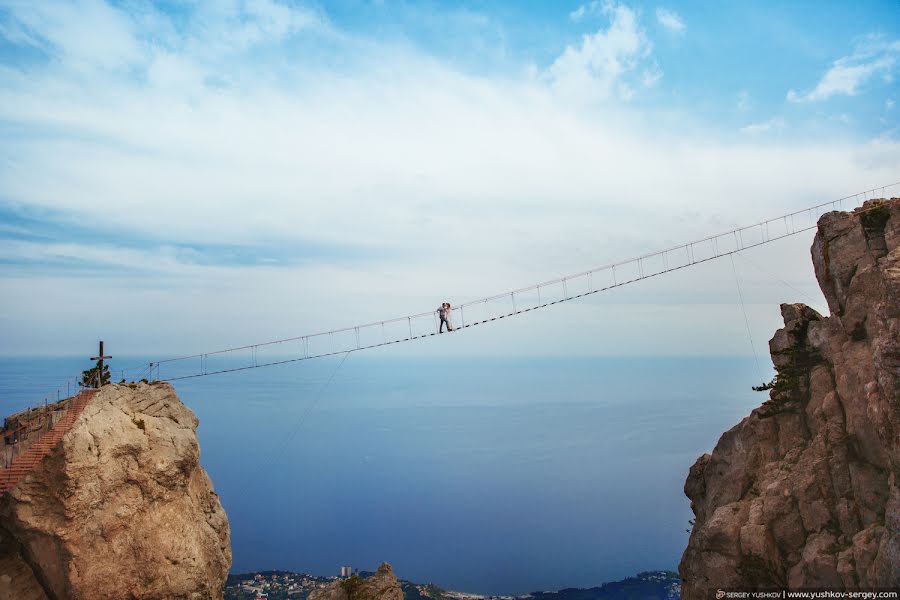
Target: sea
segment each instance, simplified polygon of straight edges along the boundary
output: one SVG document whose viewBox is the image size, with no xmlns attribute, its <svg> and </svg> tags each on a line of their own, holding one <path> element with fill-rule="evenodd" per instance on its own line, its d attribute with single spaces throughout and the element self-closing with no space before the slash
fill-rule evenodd
<svg viewBox="0 0 900 600">
<path fill-rule="evenodd" d="M 173 382 L 180 397 L 198 416 L 201 463 L 211 477 L 231 524 L 234 573 L 268 568 L 336 575 L 343 564 L 370 571 L 386 560 L 402 578 L 455 590 L 485 594 L 517 594 L 570 587 L 590 587 L 648 570 L 675 570 L 687 541 L 692 513 L 682 488 L 691 464 L 765 397 L 750 388 L 760 381 L 753 357 L 645 357 L 459 358 L 382 356 L 351 354 Z M 91 365 L 75 358 L 0 358 L 0 413 L 9 414 L 39 400 L 67 376 Z M 111 363 L 115 379 L 124 364 L 140 365 L 140 356 Z"/>
</svg>

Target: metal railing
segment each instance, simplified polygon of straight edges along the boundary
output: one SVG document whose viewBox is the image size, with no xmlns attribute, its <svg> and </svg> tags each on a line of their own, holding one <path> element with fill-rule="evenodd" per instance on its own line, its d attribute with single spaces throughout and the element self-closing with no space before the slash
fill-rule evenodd
<svg viewBox="0 0 900 600">
<path fill-rule="evenodd" d="M 78 416 L 96 391 L 92 389 L 82 389 L 79 393 L 36 410 L 30 409 L 7 418 L 20 418 L 24 420 L 19 427 L 3 429 L 0 450 L 0 497 L 16 485 L 19 480 L 30 472 L 34 467 L 71 428 Z"/>
</svg>

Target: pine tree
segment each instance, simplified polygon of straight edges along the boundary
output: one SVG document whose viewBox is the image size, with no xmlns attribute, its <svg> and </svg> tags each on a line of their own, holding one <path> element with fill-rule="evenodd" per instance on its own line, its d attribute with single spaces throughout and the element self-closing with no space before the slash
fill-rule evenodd
<svg viewBox="0 0 900 600">
<path fill-rule="evenodd" d="M 103 364 L 103 370 L 100 376 L 98 386 L 98 374 L 100 371 L 100 367 L 101 361 L 98 360 L 96 365 L 93 368 L 83 371 L 81 385 L 83 387 L 100 387 L 100 385 L 106 385 L 110 383 L 111 376 L 108 364 Z"/>
</svg>

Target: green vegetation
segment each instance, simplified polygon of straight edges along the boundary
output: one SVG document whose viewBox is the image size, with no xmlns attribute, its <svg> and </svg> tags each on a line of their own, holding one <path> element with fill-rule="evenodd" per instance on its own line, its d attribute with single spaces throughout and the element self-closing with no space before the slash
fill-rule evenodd
<svg viewBox="0 0 900 600">
<path fill-rule="evenodd" d="M 752 386 L 753 391 L 762 391 L 775 390 L 777 395 L 792 396 L 799 392 L 802 377 L 806 377 L 814 366 L 822 362 L 822 357 L 818 352 L 805 346 L 797 346 L 775 353 L 774 356 L 789 356 L 790 360 L 786 365 L 776 366 L 776 375 L 769 383 L 765 383 L 759 386 Z"/>
<path fill-rule="evenodd" d="M 883 231 L 887 222 L 891 216 L 886 202 L 882 202 L 860 214 L 860 220 L 864 228 L 871 231 Z"/>
<path fill-rule="evenodd" d="M 450 598 L 444 590 L 433 584 L 429 584 L 421 585 L 401 580 L 400 582 L 405 600 L 449 600 Z"/>
<path fill-rule="evenodd" d="M 111 377 L 108 364 L 103 364 L 102 374 L 100 371 L 100 367 L 101 361 L 98 360 L 96 365 L 93 368 L 83 371 L 81 385 L 83 387 L 99 387 L 98 382 L 102 385 L 106 385 L 110 383 Z"/>
<path fill-rule="evenodd" d="M 351 600 L 354 596 L 354 594 L 363 583 L 363 579 L 357 575 L 354 575 L 340 582 L 340 586 L 346 591 Z"/>
</svg>

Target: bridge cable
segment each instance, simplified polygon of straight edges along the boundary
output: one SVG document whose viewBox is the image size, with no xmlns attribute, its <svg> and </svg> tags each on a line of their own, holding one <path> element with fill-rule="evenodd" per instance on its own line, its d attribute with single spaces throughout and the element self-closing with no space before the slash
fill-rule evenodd
<svg viewBox="0 0 900 600">
<path fill-rule="evenodd" d="M 273 467 L 278 465 L 288 447 L 293 440 L 302 428 L 308 416 L 315 408 L 323 397 L 326 390 L 330 385 L 352 351 L 352 350 L 346 352 L 338 364 L 332 371 L 328 378 L 319 388 L 314 396 L 312 401 L 300 415 L 294 424 L 289 430 L 280 446 L 276 451 L 273 459 L 269 465 Z"/>
<path fill-rule="evenodd" d="M 459 304 L 454 308 L 463 324 L 455 329 L 464 329 L 576 299 L 651 277 L 678 270 L 808 231 L 816 229 L 816 220 L 826 212 L 841 209 L 845 200 L 867 199 L 879 190 L 900 186 L 900 182 L 885 185 L 716 235 L 607 265 Z M 169 381 L 243 370 L 341 354 L 348 351 L 363 350 L 435 336 L 438 332 L 422 332 L 422 319 L 433 320 L 435 311 L 427 312 L 337 329 L 204 353 L 165 359 L 151 363 L 151 372 L 155 367 L 157 380 Z M 292 343 L 303 347 L 290 353 L 291 358 L 260 363 L 257 358 L 257 350 Z M 217 365 L 212 371 L 209 367 L 209 357 L 221 357 L 244 351 L 252 351 L 253 361 L 240 366 Z M 162 378 L 160 365 L 189 365 L 198 360 L 201 368 L 177 371 Z M 551 301 L 541 300 L 541 291 L 562 285 L 562 295 Z M 538 299 L 537 304 L 517 305 L 516 296 L 536 292 Z M 854 209 L 856 214 L 878 209 L 878 205 Z M 579 281 L 581 288 L 574 292 L 566 286 Z M 389 337 L 386 333 L 385 324 L 393 327 Z M 338 347 L 335 339 L 341 336 L 343 340 Z M 318 344 L 314 350 L 309 347 L 314 340 Z M 477 314 L 488 310 L 491 315 Z M 411 324 L 416 319 L 416 332 Z"/>
<path fill-rule="evenodd" d="M 755 362 L 758 375 L 763 385 L 766 383 L 762 373 L 758 355 L 752 336 L 752 332 L 749 318 L 747 312 L 741 288 L 740 281 L 736 267 L 733 254 L 729 255 L 734 274 L 736 286 L 747 331 L 750 346 Z"/>
<path fill-rule="evenodd" d="M 743 260 L 758 271 L 765 276 L 775 280 L 796 293 L 805 300 L 807 301 L 808 305 L 815 309 L 815 305 L 821 306 L 821 299 L 817 300 L 807 293 L 799 289 L 770 271 L 764 268 L 754 261 L 745 255 L 739 253 L 737 257 Z M 829 311 L 826 307 L 825 312 Z"/>
</svg>

